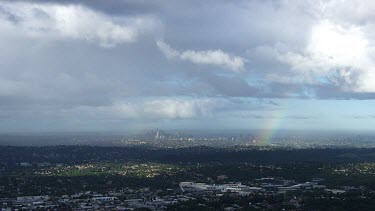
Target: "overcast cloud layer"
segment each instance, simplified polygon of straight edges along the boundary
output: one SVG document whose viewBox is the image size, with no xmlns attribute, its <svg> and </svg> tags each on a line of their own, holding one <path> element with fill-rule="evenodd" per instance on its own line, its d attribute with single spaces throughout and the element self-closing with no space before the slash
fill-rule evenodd
<svg viewBox="0 0 375 211">
<path fill-rule="evenodd" d="M 353 121 L 365 120 L 366 124 L 372 124 L 373 118 L 354 118 L 375 116 L 373 109 L 375 94 L 375 2 L 356 0 L 304 1 L 268 0 L 236 1 L 194 1 L 92 0 L 0 1 L 0 121 L 1 131 L 117 130 L 146 129 L 155 127 L 176 128 L 267 128 L 274 119 L 286 119 L 283 128 L 293 129 L 326 128 L 360 128 Z M 331 121 L 341 119 L 342 125 L 332 126 Z"/>
</svg>

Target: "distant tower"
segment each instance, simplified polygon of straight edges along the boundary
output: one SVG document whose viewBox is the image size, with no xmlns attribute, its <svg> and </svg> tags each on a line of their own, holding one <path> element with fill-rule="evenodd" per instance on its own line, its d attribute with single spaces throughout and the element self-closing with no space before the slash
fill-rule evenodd
<svg viewBox="0 0 375 211">
<path fill-rule="evenodd" d="M 159 139 L 160 137 L 159 130 L 158 128 L 155 136 L 155 139 Z"/>
</svg>

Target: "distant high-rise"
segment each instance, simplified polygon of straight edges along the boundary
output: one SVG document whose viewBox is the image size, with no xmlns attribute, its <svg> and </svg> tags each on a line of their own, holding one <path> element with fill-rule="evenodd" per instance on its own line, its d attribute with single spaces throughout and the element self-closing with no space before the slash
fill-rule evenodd
<svg viewBox="0 0 375 211">
<path fill-rule="evenodd" d="M 157 129 L 155 137 L 155 139 L 159 139 L 160 137 L 160 133 L 159 129 Z"/>
</svg>

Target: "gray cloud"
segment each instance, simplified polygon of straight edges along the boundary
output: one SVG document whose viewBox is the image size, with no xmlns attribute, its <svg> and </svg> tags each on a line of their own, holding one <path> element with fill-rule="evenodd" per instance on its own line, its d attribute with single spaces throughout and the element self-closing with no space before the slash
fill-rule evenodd
<svg viewBox="0 0 375 211">
<path fill-rule="evenodd" d="M 60 118 L 57 128 L 73 116 L 88 120 L 97 119 L 175 119 L 184 120 L 225 118 L 238 113 L 250 113 L 254 108 L 267 112 L 270 107 L 282 107 L 280 102 L 284 99 L 375 99 L 373 49 L 375 38 L 373 10 L 375 5 L 369 1 L 344 2 L 332 0 L 328 1 L 235 1 L 186 1 L 100 0 L 58 0 L 42 1 L 0 1 L 0 108 L 3 112 L 0 116 L 5 126 L 7 120 L 12 119 L 14 128 L 19 122 L 35 114 L 48 123 Z M 257 107 L 238 99 L 253 101 L 260 99 L 262 106 Z M 310 116 L 290 115 L 290 119 L 306 119 Z M 254 114 L 253 119 L 270 116 L 270 114 Z M 329 50 L 324 49 L 325 44 L 329 45 Z"/>
<path fill-rule="evenodd" d="M 367 115 L 352 115 L 346 116 L 346 118 L 357 119 L 361 120 L 362 119 L 375 119 L 375 114 L 369 114 Z"/>
</svg>

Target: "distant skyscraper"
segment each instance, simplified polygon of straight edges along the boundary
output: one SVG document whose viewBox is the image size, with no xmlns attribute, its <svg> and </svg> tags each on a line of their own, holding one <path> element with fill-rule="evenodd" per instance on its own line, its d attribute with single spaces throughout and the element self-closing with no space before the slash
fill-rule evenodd
<svg viewBox="0 0 375 211">
<path fill-rule="evenodd" d="M 155 134 L 155 139 L 159 139 L 160 138 L 160 134 L 158 133 L 160 133 L 158 129 L 157 128 L 156 136 Z"/>
</svg>

